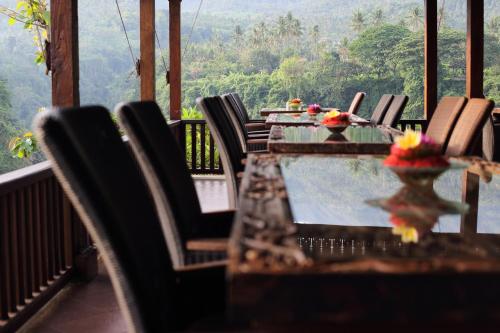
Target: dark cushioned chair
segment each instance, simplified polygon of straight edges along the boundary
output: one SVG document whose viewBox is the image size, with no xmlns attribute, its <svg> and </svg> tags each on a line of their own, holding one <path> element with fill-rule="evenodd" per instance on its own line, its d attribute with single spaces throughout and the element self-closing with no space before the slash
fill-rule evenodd
<svg viewBox="0 0 500 333">
<path fill-rule="evenodd" d="M 250 118 L 247 110 L 245 106 L 238 93 L 231 93 L 230 95 L 232 96 L 237 106 L 237 110 L 239 115 L 245 124 L 245 125 L 249 131 L 254 132 L 252 131 L 266 130 L 265 124 L 265 120 L 251 119 Z"/>
<path fill-rule="evenodd" d="M 446 155 L 451 156 L 473 155 L 475 152 L 474 150 L 481 136 L 480 135 L 494 107 L 493 100 L 474 98 L 469 100 L 460 115 L 452 133 L 446 149 Z"/>
<path fill-rule="evenodd" d="M 362 92 L 358 92 L 354 97 L 348 110 L 348 113 L 356 115 L 357 114 L 359 110 L 363 100 L 366 95 L 366 93 Z"/>
<path fill-rule="evenodd" d="M 77 108 L 55 109 L 38 115 L 35 124 L 37 136 L 45 153 L 51 161 L 56 176 L 78 212 L 97 247 L 112 281 L 119 305 L 127 323 L 130 332 L 159 332 L 176 331 L 184 328 L 194 320 L 216 311 L 222 311 L 224 303 L 224 264 L 218 263 L 199 265 L 186 265 L 180 268 L 174 268 L 162 228 L 140 171 L 131 154 L 122 140 L 107 110 L 101 106 Z"/>
<path fill-rule="evenodd" d="M 452 132 L 455 125 L 467 101 L 466 97 L 445 96 L 441 99 L 434 112 L 427 128 L 426 135 L 432 138 L 437 143 L 443 147 L 443 152 L 445 151 Z"/>
<path fill-rule="evenodd" d="M 242 161 L 246 156 L 239 141 L 238 135 L 230 119 L 228 114 L 224 109 L 222 98 L 218 96 L 213 97 L 197 98 L 197 105 L 201 112 L 202 112 L 217 145 L 222 162 L 228 188 L 228 194 L 230 202 L 230 207 L 236 207 L 237 202 L 238 184 L 237 174 L 243 171 Z"/>
<path fill-rule="evenodd" d="M 267 143 L 269 136 L 269 130 L 249 132 L 243 121 L 239 115 L 238 107 L 234 98 L 231 94 L 226 94 L 221 96 L 224 105 L 224 109 L 228 114 L 232 124 L 237 134 L 241 145 L 244 152 L 254 151 L 267 151 Z"/>
<path fill-rule="evenodd" d="M 225 252 L 225 247 L 234 215 L 234 211 L 211 213 L 202 214 L 200 205 L 193 180 L 185 162 L 185 158 L 160 109 L 156 103 L 152 102 L 136 102 L 117 105 L 116 110 L 120 124 L 129 138 L 129 142 L 142 170 L 151 191 L 161 223 L 168 232 L 165 236 L 173 238 L 167 243 L 176 245 L 169 250 L 175 255 L 174 266 L 181 266 L 189 259 L 185 257 L 186 250 L 204 250 L 211 251 L 217 248 Z"/>
<path fill-rule="evenodd" d="M 381 125 L 387 111 L 392 100 L 394 96 L 390 94 L 384 94 L 380 99 L 372 114 L 370 121 L 372 124 L 377 125 Z"/>
<path fill-rule="evenodd" d="M 395 95 L 392 100 L 390 105 L 385 114 L 382 124 L 394 128 L 396 128 L 405 108 L 408 101 L 408 96 L 402 95 Z"/>
</svg>

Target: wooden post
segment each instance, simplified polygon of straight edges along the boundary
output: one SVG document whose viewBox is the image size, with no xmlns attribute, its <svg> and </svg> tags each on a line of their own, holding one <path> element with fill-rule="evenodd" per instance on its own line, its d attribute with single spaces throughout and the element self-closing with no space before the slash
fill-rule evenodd
<svg viewBox="0 0 500 333">
<path fill-rule="evenodd" d="M 466 96 L 469 98 L 483 98 L 483 79 L 484 61 L 483 57 L 484 51 L 484 0 L 467 0 L 467 24 L 466 47 Z"/>
<path fill-rule="evenodd" d="M 78 39 L 78 0 L 50 0 L 51 24 L 51 44 L 50 49 L 52 81 L 52 104 L 55 106 L 64 106 L 62 107 L 77 106 L 80 104 L 79 87 L 79 62 Z"/>
<path fill-rule="evenodd" d="M 155 0 L 140 0 L 140 78 L 141 100 L 155 100 Z"/>
<path fill-rule="evenodd" d="M 424 112 L 425 118 L 429 121 L 432 117 L 434 111 L 437 105 L 438 58 L 437 25 L 437 0 L 425 0 L 424 47 Z"/>
<path fill-rule="evenodd" d="M 169 79 L 170 87 L 170 119 L 175 120 L 181 119 L 181 0 L 169 0 L 169 41 L 170 63 Z"/>
<path fill-rule="evenodd" d="M 474 235 L 477 231 L 478 204 L 479 200 L 479 175 L 465 170 L 462 177 L 462 203 L 469 204 L 469 209 L 467 213 L 462 215 L 461 222 L 461 233 L 468 235 Z"/>
</svg>

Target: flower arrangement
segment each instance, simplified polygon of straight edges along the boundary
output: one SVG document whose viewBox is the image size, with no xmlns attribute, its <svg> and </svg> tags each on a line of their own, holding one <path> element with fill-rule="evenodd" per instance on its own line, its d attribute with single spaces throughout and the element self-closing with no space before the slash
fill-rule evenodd
<svg viewBox="0 0 500 333">
<path fill-rule="evenodd" d="M 322 110 L 319 104 L 310 104 L 307 109 L 307 113 L 311 115 L 316 115 L 322 111 Z"/>
<path fill-rule="evenodd" d="M 288 106 L 293 110 L 299 110 L 300 107 L 302 103 L 302 100 L 299 98 L 295 98 L 293 99 L 292 99 L 288 102 Z"/>
<path fill-rule="evenodd" d="M 350 117 L 349 113 L 345 112 L 340 112 L 335 110 L 327 113 L 325 115 L 322 121 L 322 124 L 326 126 L 339 125 L 343 125 L 347 126 L 350 125 Z"/>
<path fill-rule="evenodd" d="M 392 145 L 390 154 L 384 161 L 384 165 L 392 167 L 440 167 L 442 168 L 450 166 L 447 160 L 441 153 L 441 147 L 430 138 L 424 134 L 410 130 L 406 130 L 403 136 L 396 138 L 395 143 Z"/>
</svg>

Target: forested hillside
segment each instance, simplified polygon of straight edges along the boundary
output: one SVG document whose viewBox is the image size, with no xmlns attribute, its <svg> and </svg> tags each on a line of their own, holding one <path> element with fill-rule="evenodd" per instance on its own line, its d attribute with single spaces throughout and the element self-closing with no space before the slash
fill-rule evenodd
<svg viewBox="0 0 500 333">
<path fill-rule="evenodd" d="M 239 91 L 254 116 L 263 105 L 282 105 L 291 97 L 301 97 L 305 102 L 345 108 L 357 91 L 365 91 L 369 95 L 362 108 L 362 115 L 367 115 L 382 93 L 405 93 L 411 97 L 404 118 L 422 117 L 423 100 L 423 0 L 276 0 L 217 0 L 203 1 L 197 21 L 193 24 L 200 0 L 183 0 L 182 28 L 183 42 L 183 107 L 192 108 L 197 96 Z M 138 82 L 131 57 L 114 1 L 79 0 L 80 82 L 82 104 L 97 103 L 112 109 L 118 101 L 138 99 Z M 33 36 L 22 28 L 21 24 L 8 25 L 6 17 L 0 15 L 0 78 L 4 83 L 4 102 L 1 115 L 0 171 L 12 168 L 5 145 L 7 137 L 30 128 L 36 109 L 50 104 L 50 81 L 43 68 L 34 64 Z M 463 95 L 465 86 L 465 0 L 439 0 L 440 15 L 439 36 L 439 94 Z M 485 90 L 489 97 L 500 101 L 500 5 L 497 0 L 485 0 L 486 33 Z M 156 27 L 161 47 L 157 51 L 157 99 L 167 113 L 168 97 L 163 60 L 168 63 L 168 1 L 157 1 Z M 139 56 L 139 0 L 118 0 L 134 57 Z M 15 8 L 17 0 L 0 0 L 0 5 Z"/>
</svg>

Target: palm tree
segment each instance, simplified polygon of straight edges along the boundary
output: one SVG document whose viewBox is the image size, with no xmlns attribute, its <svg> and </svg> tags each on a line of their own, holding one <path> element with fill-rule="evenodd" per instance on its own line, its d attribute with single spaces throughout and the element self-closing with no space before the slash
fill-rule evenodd
<svg viewBox="0 0 500 333">
<path fill-rule="evenodd" d="M 359 33 L 363 31 L 365 29 L 366 25 L 364 14 L 358 9 L 356 12 L 355 11 L 351 20 L 351 26 L 353 30 L 357 33 Z"/>
<path fill-rule="evenodd" d="M 437 28 L 439 32 L 441 26 L 444 25 L 445 15 L 445 0 L 443 0 L 441 6 L 438 11 L 438 24 Z"/>
<path fill-rule="evenodd" d="M 500 16 L 497 16 L 493 18 L 486 24 L 486 30 L 490 33 L 496 36 L 500 37 Z"/>
<path fill-rule="evenodd" d="M 375 26 L 380 26 L 384 21 L 384 14 L 382 9 L 381 8 L 377 8 L 379 9 L 376 9 L 372 16 L 372 24 Z"/>
<path fill-rule="evenodd" d="M 423 23 L 423 17 L 422 10 L 418 7 L 414 7 L 406 17 L 410 26 L 412 27 L 414 31 L 418 31 L 422 25 Z"/>
<path fill-rule="evenodd" d="M 243 31 L 240 25 L 236 25 L 236 26 L 233 33 L 233 37 L 234 43 L 238 48 L 242 45 L 244 32 Z"/>
<path fill-rule="evenodd" d="M 349 41 L 347 37 L 345 37 L 339 42 L 338 52 L 341 59 L 341 60 L 345 61 L 348 59 L 349 49 Z"/>
</svg>

